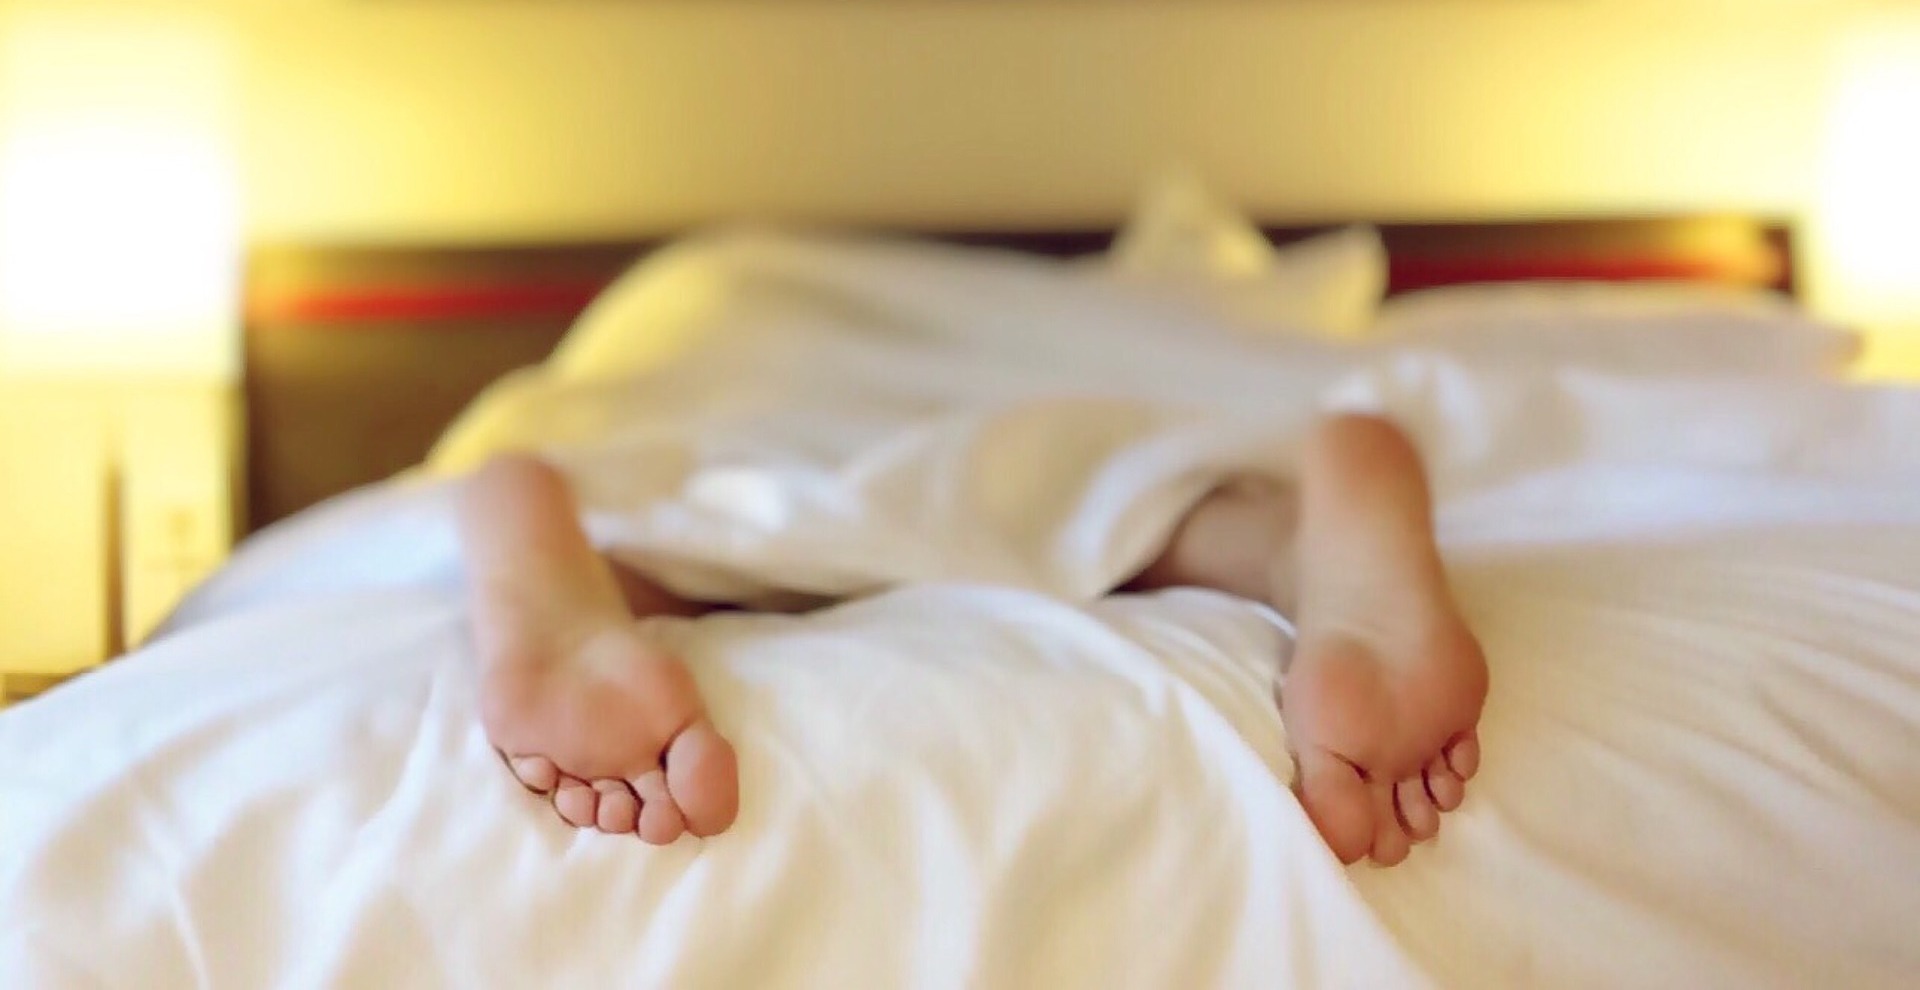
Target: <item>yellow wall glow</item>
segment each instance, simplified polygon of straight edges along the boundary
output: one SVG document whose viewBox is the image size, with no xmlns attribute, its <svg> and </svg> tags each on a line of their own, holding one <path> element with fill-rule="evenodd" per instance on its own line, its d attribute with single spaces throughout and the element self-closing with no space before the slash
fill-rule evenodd
<svg viewBox="0 0 1920 990">
<path fill-rule="evenodd" d="M 1867 369 L 1920 368 L 1920 261 L 1920 15 L 1898 21 L 1880 19 L 1864 24 L 1840 46 L 1814 225 L 1816 296 L 1822 309 L 1869 331 Z"/>
<path fill-rule="evenodd" d="M 1274 218 L 1518 215 L 1563 210 L 1795 209 L 1811 183 L 1826 37 L 1838 11 L 1858 0 L 1160 0 L 705 0 L 389 2 L 311 0 L 11 0 L 16 6 L 185 7 L 227 20 L 239 41 L 250 232 L 269 240 L 520 240 L 659 232 L 738 215 L 918 225 L 1111 223 L 1150 176 L 1189 165 L 1227 198 Z"/>
<path fill-rule="evenodd" d="M 7 21 L 0 103 L 0 372 L 39 374 L 141 373 L 229 378 L 235 371 L 239 289 L 240 189 L 227 112 L 231 74 L 219 30 L 207 25 L 152 18 L 42 16 Z"/>
<path fill-rule="evenodd" d="M 523 240 L 634 235 L 739 215 L 918 225 L 1111 223 L 1151 175 L 1185 164 L 1231 200 L 1273 218 L 1486 216 L 1568 211 L 1799 210 L 1814 184 L 1828 43 L 1840 23 L 1875 0 L 1090 0 L 706 0 L 387 2 L 320 0 L 10 0 L 16 8 L 185 9 L 226 22 L 237 42 L 250 234 L 263 240 Z"/>
</svg>

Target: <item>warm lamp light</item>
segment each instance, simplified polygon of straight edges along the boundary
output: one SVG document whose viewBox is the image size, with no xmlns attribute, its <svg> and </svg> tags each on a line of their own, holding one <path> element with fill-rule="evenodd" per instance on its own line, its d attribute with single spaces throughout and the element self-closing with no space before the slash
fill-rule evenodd
<svg viewBox="0 0 1920 990">
<path fill-rule="evenodd" d="M 7 26 L 0 94 L 0 374 L 158 376 L 226 379 L 236 372 L 240 257 L 238 185 L 226 116 L 227 60 L 218 36 L 185 24 L 20 18 Z"/>
<path fill-rule="evenodd" d="M 1920 370 L 1920 19 L 1910 17 L 1896 22 L 1881 21 L 1864 28 L 1841 46 L 1814 220 L 1815 302 L 1824 312 L 1866 331 L 1869 345 L 1862 370 L 1867 373 Z"/>
</svg>

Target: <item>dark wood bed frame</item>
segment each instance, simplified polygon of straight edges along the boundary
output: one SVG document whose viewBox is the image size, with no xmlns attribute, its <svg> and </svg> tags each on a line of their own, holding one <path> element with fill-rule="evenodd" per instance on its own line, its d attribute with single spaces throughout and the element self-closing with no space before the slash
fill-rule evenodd
<svg viewBox="0 0 1920 990">
<path fill-rule="evenodd" d="M 250 253 L 245 350 L 248 528 L 257 528 L 325 498 L 416 464 L 458 411 L 497 376 L 546 357 L 593 295 L 663 240 L 658 239 L 521 246 L 367 246 L 261 245 Z M 1629 280 L 1684 279 L 1794 290 L 1790 226 L 1776 219 L 1735 216 L 1662 216 L 1379 225 L 1391 255 L 1391 292 L 1455 283 L 1556 278 Z M 913 236 L 1056 257 L 1094 253 L 1108 246 L 1112 230 L 915 232 Z M 1328 228 L 1324 225 L 1270 227 L 1268 237 L 1282 244 Z"/>
</svg>

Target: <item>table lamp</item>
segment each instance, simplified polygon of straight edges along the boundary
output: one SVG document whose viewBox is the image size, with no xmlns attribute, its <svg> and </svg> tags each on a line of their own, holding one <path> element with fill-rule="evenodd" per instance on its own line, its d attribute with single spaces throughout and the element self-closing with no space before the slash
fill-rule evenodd
<svg viewBox="0 0 1920 990">
<path fill-rule="evenodd" d="M 227 118 L 227 58 L 220 36 L 190 23 L 19 14 L 5 24 L 0 70 L 0 376 L 231 379 L 236 375 L 240 260 L 239 189 Z"/>
<path fill-rule="evenodd" d="M 1865 332 L 1868 346 L 1858 370 L 1865 377 L 1920 377 L 1920 16 L 1881 17 L 1861 25 L 1839 45 L 1813 220 L 1813 301 L 1821 311 Z"/>
<path fill-rule="evenodd" d="M 34 522 L 0 535 L 0 558 L 35 564 L 0 576 L 0 677 L 65 675 L 139 641 L 224 553 L 235 526 L 240 275 L 240 194 L 229 117 L 229 41 L 211 21 L 127 11 L 79 15 L 43 11 L 0 13 L 0 515 Z"/>
</svg>

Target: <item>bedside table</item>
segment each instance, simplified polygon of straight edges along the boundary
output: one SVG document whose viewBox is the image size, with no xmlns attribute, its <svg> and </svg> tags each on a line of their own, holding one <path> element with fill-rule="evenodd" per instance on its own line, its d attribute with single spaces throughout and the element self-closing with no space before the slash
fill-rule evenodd
<svg viewBox="0 0 1920 990">
<path fill-rule="evenodd" d="M 37 381 L 0 379 L 0 514 L 0 639 L 0 695 L 26 694 L 91 667 L 142 641 L 190 588 L 221 563 L 233 543 L 238 505 L 238 389 L 223 383 L 172 381 Z"/>
</svg>

